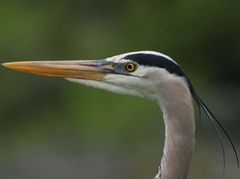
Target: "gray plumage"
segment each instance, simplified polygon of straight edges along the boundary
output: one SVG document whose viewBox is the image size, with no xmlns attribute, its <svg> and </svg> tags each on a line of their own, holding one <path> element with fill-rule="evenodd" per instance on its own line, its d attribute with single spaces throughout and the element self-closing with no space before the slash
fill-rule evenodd
<svg viewBox="0 0 240 179">
<path fill-rule="evenodd" d="M 195 123 L 193 106 L 192 101 L 192 95 L 199 106 L 207 115 L 217 132 L 221 142 L 223 156 L 225 161 L 225 156 L 224 147 L 222 141 L 222 136 L 225 135 L 230 142 L 235 153 L 238 166 L 239 164 L 237 153 L 232 141 L 225 129 L 207 107 L 195 91 L 190 81 L 176 62 L 166 55 L 157 52 L 149 51 L 140 51 L 136 52 L 127 53 L 111 57 L 104 60 L 86 61 L 74 60 L 76 61 L 44 61 L 16 62 L 4 63 L 3 65 L 14 70 L 52 77 L 60 77 L 78 83 L 118 93 L 148 98 L 158 103 L 162 111 L 165 127 L 165 138 L 163 154 L 157 175 L 156 174 L 155 179 L 186 179 L 188 174 L 191 161 L 194 149 L 195 133 Z"/>
</svg>

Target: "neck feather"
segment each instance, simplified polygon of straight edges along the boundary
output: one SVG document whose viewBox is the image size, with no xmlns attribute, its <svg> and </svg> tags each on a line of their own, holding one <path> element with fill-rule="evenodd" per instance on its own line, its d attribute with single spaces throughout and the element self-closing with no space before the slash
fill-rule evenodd
<svg viewBox="0 0 240 179">
<path fill-rule="evenodd" d="M 154 179 L 186 179 L 187 177 L 194 148 L 194 137 L 195 129 L 194 114 L 192 102 L 191 95 L 187 86 L 183 85 L 177 87 L 172 93 L 167 95 L 163 95 L 159 101 L 160 106 L 163 113 L 165 128 L 165 141 L 163 154 L 160 165 L 158 173 Z"/>
</svg>

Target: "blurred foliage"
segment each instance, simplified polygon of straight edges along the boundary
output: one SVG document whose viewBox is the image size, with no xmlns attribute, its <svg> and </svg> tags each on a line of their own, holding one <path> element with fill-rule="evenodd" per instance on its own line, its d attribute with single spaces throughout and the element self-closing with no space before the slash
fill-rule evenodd
<svg viewBox="0 0 240 179">
<path fill-rule="evenodd" d="M 240 143 L 239 123 L 240 77 L 239 73 L 240 65 L 240 17 L 239 13 L 240 1 L 232 0 L 149 0 L 98 1 L 64 0 L 33 1 L 27 0 L 0 0 L 0 62 L 19 60 L 100 59 L 122 53 L 137 50 L 155 50 L 169 55 L 181 65 L 205 100 L 231 133 L 236 143 Z M 158 164 L 164 137 L 163 124 L 158 106 L 152 102 L 134 97 L 118 95 L 67 82 L 60 79 L 50 79 L 11 71 L 1 67 L 0 109 L 0 155 L 2 159 L 0 163 L 0 178 L 75 178 L 109 178 L 152 178 Z M 216 153 L 218 145 L 212 140 L 217 140 L 208 123 L 203 122 L 199 126 L 197 133 L 197 145 L 191 172 L 192 178 L 221 178 L 221 164 L 214 165 L 220 161 L 220 154 Z M 239 169 L 236 173 L 231 159 L 226 177 L 230 178 L 238 178 L 240 174 Z M 44 168 L 48 163 L 53 166 L 58 165 L 49 169 Z M 100 161 L 97 166 L 88 163 Z M 90 169 L 95 175 L 91 173 L 85 173 Z M 213 157 L 209 160 L 209 151 Z M 91 156 L 86 159 L 82 156 Z M 85 162 L 83 166 L 79 161 Z M 106 167 L 99 172 L 101 167 Z"/>
</svg>

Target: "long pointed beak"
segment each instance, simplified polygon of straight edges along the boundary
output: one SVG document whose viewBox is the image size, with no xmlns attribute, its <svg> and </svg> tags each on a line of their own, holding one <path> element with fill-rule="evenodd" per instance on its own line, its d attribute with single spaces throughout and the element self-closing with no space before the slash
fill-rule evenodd
<svg viewBox="0 0 240 179">
<path fill-rule="evenodd" d="M 2 65 L 6 67 L 17 71 L 31 73 L 39 75 L 51 77 L 70 78 L 80 79 L 93 80 L 100 81 L 104 80 L 104 78 L 108 73 L 108 69 L 107 71 L 104 67 L 108 66 L 109 62 L 104 60 L 75 60 L 71 61 L 31 61 L 13 62 L 3 63 Z"/>
</svg>

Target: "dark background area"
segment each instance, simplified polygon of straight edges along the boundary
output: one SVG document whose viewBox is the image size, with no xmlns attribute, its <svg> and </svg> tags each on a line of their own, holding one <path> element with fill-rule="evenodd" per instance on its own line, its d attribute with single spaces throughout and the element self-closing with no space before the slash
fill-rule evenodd
<svg viewBox="0 0 240 179">
<path fill-rule="evenodd" d="M 240 112 L 240 72 L 240 1 L 232 0 L 174 0 L 162 1 L 158 0 L 146 1 L 141 0 L 105 1 L 90 0 L 86 1 L 74 0 L 50 0 L 46 1 L 14 0 L 0 0 L 0 62 L 27 60 L 99 59 L 131 51 L 144 50 L 154 50 L 167 54 L 177 61 L 188 75 L 199 93 L 229 132 L 235 142 L 237 149 L 240 155 L 240 122 L 239 118 Z M 161 157 L 164 138 L 164 131 L 162 115 L 156 103 L 139 98 L 114 94 L 68 82 L 61 79 L 53 79 L 16 72 L 0 67 L 0 179 L 7 179 L 63 179 L 67 178 L 72 179 L 86 178 L 111 179 L 145 179 L 154 177 Z M 220 148 L 217 136 L 208 120 L 203 115 L 203 120 L 196 119 L 197 127 L 195 151 L 191 168 L 189 178 L 202 179 L 224 178 L 235 179 L 240 178 L 240 169 L 236 167 L 234 156 L 229 144 L 226 139 L 226 167 L 225 176 L 222 175 L 222 161 Z M 196 117 L 198 112 L 196 107 Z"/>
</svg>

